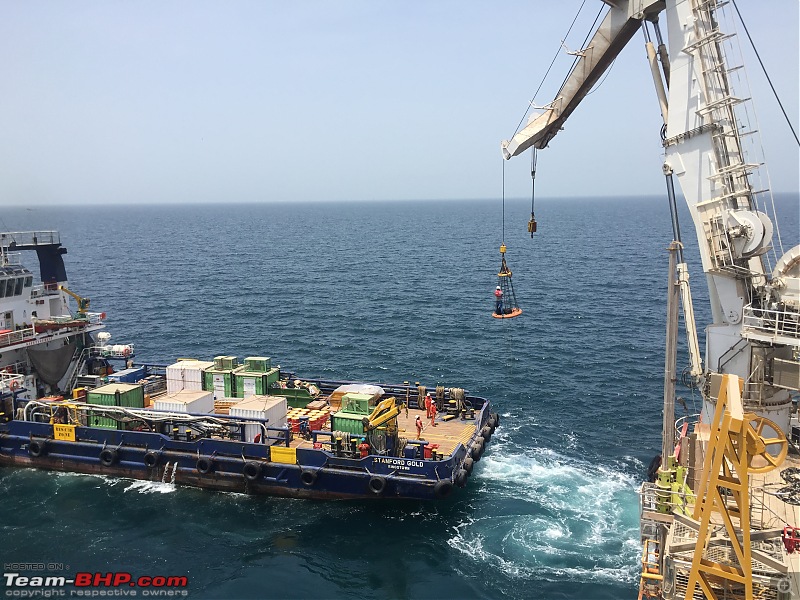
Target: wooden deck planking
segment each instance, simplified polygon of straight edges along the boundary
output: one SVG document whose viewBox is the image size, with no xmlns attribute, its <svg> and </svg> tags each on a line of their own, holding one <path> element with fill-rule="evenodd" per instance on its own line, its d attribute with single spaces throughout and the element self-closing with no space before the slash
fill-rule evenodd
<svg viewBox="0 0 800 600">
<path fill-rule="evenodd" d="M 417 415 L 422 417 L 424 425 L 421 439 L 433 444 L 439 444 L 438 452 L 447 456 L 452 453 L 459 444 L 467 444 L 474 434 L 476 427 L 476 420 L 463 421 L 459 418 L 443 422 L 440 414 L 437 418 L 435 427 L 431 425 L 430 420 L 425 418 L 425 410 L 409 409 L 407 418 L 404 409 L 398 417 L 398 426 L 399 436 L 412 440 L 416 439 L 416 429 L 415 422 Z M 304 440 L 296 434 L 289 446 L 297 448 L 313 448 L 312 441 Z"/>
</svg>

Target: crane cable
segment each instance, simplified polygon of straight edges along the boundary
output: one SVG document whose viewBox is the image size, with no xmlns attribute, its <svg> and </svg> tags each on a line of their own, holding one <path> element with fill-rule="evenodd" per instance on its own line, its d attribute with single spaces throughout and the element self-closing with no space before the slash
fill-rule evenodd
<svg viewBox="0 0 800 600">
<path fill-rule="evenodd" d="M 500 159 L 502 160 L 502 231 L 501 240 L 503 246 L 504 244 L 505 217 L 505 165 L 506 161 L 504 159 Z"/>
<path fill-rule="evenodd" d="M 562 47 L 560 44 L 547 70 L 529 103 L 527 108 L 516 128 L 513 135 L 508 139 L 512 139 L 518 132 L 534 103 L 536 96 L 541 89 L 546 79 L 556 60 L 561 53 Z M 565 41 L 567 39 L 585 4 L 586 0 L 583 0 L 568 30 L 564 37 Z"/>
<path fill-rule="evenodd" d="M 757 59 L 768 82 L 779 106 L 796 141 L 800 146 L 800 140 L 797 133 L 795 131 L 777 92 L 762 60 L 756 48 L 753 40 L 739 10 L 735 0 L 733 0 L 733 5 Z"/>
<path fill-rule="evenodd" d="M 531 150 L 531 175 L 532 181 L 531 204 L 531 217 L 528 224 L 528 231 L 532 238 L 537 229 L 537 224 L 534 211 L 535 195 L 535 184 L 536 168 L 538 156 L 537 148 L 534 145 Z"/>
</svg>

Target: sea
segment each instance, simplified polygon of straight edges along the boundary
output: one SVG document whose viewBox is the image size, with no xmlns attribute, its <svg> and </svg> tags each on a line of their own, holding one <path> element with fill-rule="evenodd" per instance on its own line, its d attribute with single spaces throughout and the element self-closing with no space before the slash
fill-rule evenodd
<svg viewBox="0 0 800 600">
<path fill-rule="evenodd" d="M 218 493 L 161 483 L 7 468 L 0 469 L 0 553 L 5 571 L 19 563 L 48 564 L 56 574 L 124 572 L 137 576 L 187 576 L 187 598 L 364 599 L 636 599 L 640 556 L 637 489 L 661 443 L 668 246 L 673 236 L 665 197 L 537 199 L 538 233 L 528 235 L 529 200 L 506 200 L 504 220 L 501 200 L 220 204 L 104 205 L 2 208 L 0 226 L 6 231 L 59 229 L 71 290 L 91 298 L 91 310 L 105 311 L 112 344 L 134 344 L 137 362 L 168 364 L 180 357 L 265 356 L 301 376 L 388 383 L 417 382 L 463 388 L 491 400 L 502 422 L 466 487 L 442 502 L 310 501 Z M 681 206 L 681 222 L 698 326 L 709 322 L 708 296 L 689 213 Z M 521 317 L 505 320 L 491 318 L 503 240 Z M 798 195 L 776 197 L 785 250 L 799 242 Z M 678 414 L 699 412 L 700 400 L 695 391 L 679 385 Z M 689 365 L 682 336 L 677 369 Z"/>
</svg>

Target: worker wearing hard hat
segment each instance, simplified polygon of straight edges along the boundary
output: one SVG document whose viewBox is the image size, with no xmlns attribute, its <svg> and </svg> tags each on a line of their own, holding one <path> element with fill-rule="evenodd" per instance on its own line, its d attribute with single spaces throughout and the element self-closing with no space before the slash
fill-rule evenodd
<svg viewBox="0 0 800 600">
<path fill-rule="evenodd" d="M 496 308 L 495 313 L 499 315 L 503 314 L 503 293 L 500 286 L 497 286 L 494 293 L 496 300 Z"/>
</svg>

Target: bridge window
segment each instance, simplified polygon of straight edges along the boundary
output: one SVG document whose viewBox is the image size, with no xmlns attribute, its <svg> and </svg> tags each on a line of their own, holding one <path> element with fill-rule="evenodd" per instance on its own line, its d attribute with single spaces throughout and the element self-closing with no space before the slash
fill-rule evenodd
<svg viewBox="0 0 800 600">
<path fill-rule="evenodd" d="M 22 293 L 24 281 L 24 277 L 20 277 L 16 278 L 15 283 L 14 295 L 21 295 Z"/>
<path fill-rule="evenodd" d="M 31 276 L 26 276 L 24 282 L 24 287 L 28 288 L 33 286 L 32 285 L 33 277 Z"/>
</svg>

